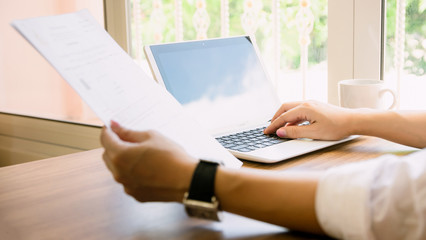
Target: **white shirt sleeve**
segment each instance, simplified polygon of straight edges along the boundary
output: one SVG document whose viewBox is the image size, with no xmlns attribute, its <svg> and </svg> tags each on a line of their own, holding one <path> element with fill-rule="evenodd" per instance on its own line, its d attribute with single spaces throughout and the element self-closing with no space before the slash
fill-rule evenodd
<svg viewBox="0 0 426 240">
<path fill-rule="evenodd" d="M 426 239 L 426 149 L 403 157 L 388 155 L 367 161 L 348 164 L 340 166 L 327 170 L 325 174 L 319 183 L 316 195 L 316 212 L 318 220 L 323 230 L 330 236 L 341 239 Z"/>
</svg>

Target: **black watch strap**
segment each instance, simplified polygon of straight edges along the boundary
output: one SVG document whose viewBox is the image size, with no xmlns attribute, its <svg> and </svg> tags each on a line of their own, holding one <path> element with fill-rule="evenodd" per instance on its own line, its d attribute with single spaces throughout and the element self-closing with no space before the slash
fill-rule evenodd
<svg viewBox="0 0 426 240">
<path fill-rule="evenodd" d="M 189 216 L 218 221 L 222 220 L 221 219 L 221 215 L 219 211 L 219 202 L 214 195 L 214 187 L 215 177 L 218 165 L 219 163 L 202 160 L 200 160 L 193 174 L 192 180 L 190 185 L 189 192 L 185 193 L 184 197 L 183 202 L 186 211 Z"/>
<path fill-rule="evenodd" d="M 214 188 L 215 176 L 218 165 L 218 163 L 204 160 L 200 160 L 194 172 L 190 186 L 188 195 L 188 199 L 196 200 L 206 202 L 212 202 L 212 198 L 214 195 Z"/>
</svg>

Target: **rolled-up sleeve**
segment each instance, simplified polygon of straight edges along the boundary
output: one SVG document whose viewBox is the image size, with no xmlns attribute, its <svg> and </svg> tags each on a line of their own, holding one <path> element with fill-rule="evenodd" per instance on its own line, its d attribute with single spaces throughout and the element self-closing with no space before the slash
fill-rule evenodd
<svg viewBox="0 0 426 240">
<path fill-rule="evenodd" d="M 349 164 L 329 169 L 322 178 L 319 183 L 316 195 L 316 211 L 319 223 L 327 234 L 338 239 L 426 239 L 426 150 L 422 150 L 404 157 L 399 157 L 392 155 L 387 155 L 367 161 Z"/>
</svg>

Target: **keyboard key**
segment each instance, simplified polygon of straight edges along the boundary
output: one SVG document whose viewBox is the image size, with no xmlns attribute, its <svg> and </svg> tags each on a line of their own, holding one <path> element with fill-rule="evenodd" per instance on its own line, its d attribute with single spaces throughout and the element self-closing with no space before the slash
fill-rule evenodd
<svg viewBox="0 0 426 240">
<path fill-rule="evenodd" d="M 283 142 L 290 140 L 288 139 L 282 139 L 275 135 L 266 135 L 263 133 L 264 127 L 258 128 L 238 133 L 220 137 L 216 138 L 224 147 L 235 151 L 244 152 L 248 152 L 253 151 L 257 149 L 266 147 Z"/>
</svg>

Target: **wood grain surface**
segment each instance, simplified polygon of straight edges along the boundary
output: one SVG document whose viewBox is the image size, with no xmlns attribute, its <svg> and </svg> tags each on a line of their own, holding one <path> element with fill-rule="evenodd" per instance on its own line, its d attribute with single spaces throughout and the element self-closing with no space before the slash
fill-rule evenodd
<svg viewBox="0 0 426 240">
<path fill-rule="evenodd" d="M 283 228 L 227 213 L 223 222 L 218 223 L 188 218 L 181 204 L 173 203 L 139 203 L 125 194 L 121 186 L 115 182 L 102 161 L 102 148 L 89 151 L 22 164 L 0 168 L 0 239 L 193 239 L 322 239 L 321 237 L 307 234 L 291 232 Z M 372 137 L 361 137 L 355 140 L 276 164 L 261 164 L 245 161 L 243 167 L 279 171 L 320 170 L 350 162 L 361 161 L 388 153 L 395 154 L 407 154 L 415 149 L 409 148 Z"/>
</svg>

